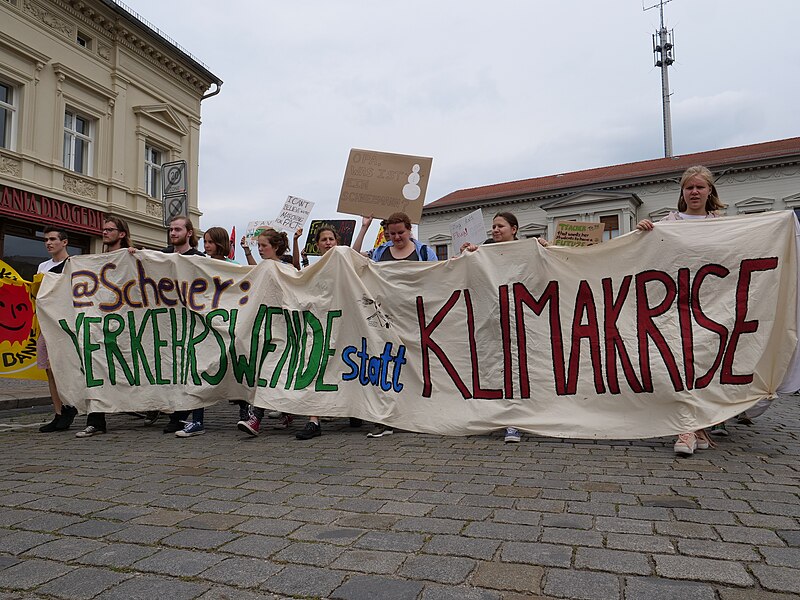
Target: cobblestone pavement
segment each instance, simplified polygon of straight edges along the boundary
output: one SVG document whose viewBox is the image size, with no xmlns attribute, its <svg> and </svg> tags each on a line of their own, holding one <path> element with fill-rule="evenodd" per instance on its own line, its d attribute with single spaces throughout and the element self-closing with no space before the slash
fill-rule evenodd
<svg viewBox="0 0 800 600">
<path fill-rule="evenodd" d="M 521 444 L 504 445 L 499 435 L 450 438 L 399 432 L 389 438 L 369 439 L 342 420 L 323 422 L 324 435 L 304 443 L 293 438 L 304 422 L 299 417 L 289 431 L 274 431 L 250 440 L 234 428 L 236 407 L 220 406 L 207 410 L 207 435 L 182 440 L 124 414 L 109 417 L 110 433 L 83 440 L 75 437 L 83 418 L 67 433 L 39 434 L 34 427 L 49 417 L 47 410 L 0 413 L 0 508 L 0 598 L 139 599 L 305 598 L 454 600 L 544 598 L 652 600 L 775 600 L 800 597 L 800 514 L 798 397 L 780 400 L 751 427 L 729 426 L 732 436 L 686 460 L 674 457 L 669 439 L 609 442 L 557 440 L 526 436 Z"/>
</svg>

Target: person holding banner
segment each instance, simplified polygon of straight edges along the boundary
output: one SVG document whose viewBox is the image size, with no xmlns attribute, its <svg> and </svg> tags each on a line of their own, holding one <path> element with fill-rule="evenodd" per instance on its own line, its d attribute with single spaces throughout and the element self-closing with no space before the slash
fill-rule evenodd
<svg viewBox="0 0 800 600">
<path fill-rule="evenodd" d="M 234 263 L 236 262 L 229 258 L 231 247 L 231 242 L 227 231 L 221 227 L 212 227 L 205 232 L 203 238 L 205 255 L 213 259 Z M 205 434 L 204 425 L 204 408 L 193 409 L 191 421 L 186 422 L 183 428 L 175 432 L 176 437 L 184 438 L 197 436 Z M 230 403 L 239 405 L 239 419 L 246 419 L 249 415 L 249 404 L 243 400 L 231 401 Z"/>
<path fill-rule="evenodd" d="M 483 243 L 492 243 L 509 242 L 518 240 L 517 233 L 519 228 L 517 216 L 510 212 L 499 212 L 493 217 L 492 226 L 492 238 Z M 504 439 L 505 443 L 519 443 L 521 440 L 521 433 L 517 428 L 509 426 L 506 427 Z M 470 242 L 465 242 L 460 249 L 462 253 L 466 251 L 472 252 L 477 250 L 480 247 Z M 540 245 L 546 247 L 550 244 L 545 240 L 541 238 L 536 238 Z"/>
<path fill-rule="evenodd" d="M 671 221 L 684 221 L 713 218 L 719 217 L 716 211 L 724 208 L 714 184 L 714 177 L 710 170 L 703 166 L 691 166 L 683 174 L 680 181 L 680 191 L 678 203 L 678 210 L 671 212 L 660 221 L 666 222 Z M 691 432 L 680 434 L 674 445 L 674 453 L 681 455 L 692 455 L 696 449 L 707 449 L 713 445 L 704 429 Z M 653 222 L 647 219 L 642 219 L 637 225 L 637 229 L 644 232 L 651 231 L 656 227 Z M 717 434 L 728 435 L 724 422 L 711 427 L 711 434 Z"/>
<path fill-rule="evenodd" d="M 70 428 L 78 410 L 71 406 L 63 404 L 60 396 L 51 370 L 44 336 L 40 334 L 37 340 L 36 357 L 38 368 L 45 370 L 55 414 L 52 421 L 40 427 L 39 432 L 48 433 L 56 431 L 64 431 Z M 41 274 L 49 272 L 61 274 L 69 256 L 67 249 L 68 243 L 68 236 L 65 230 L 53 226 L 49 226 L 44 229 L 44 238 L 45 248 L 52 258 L 39 264 L 37 272 Z"/>
<path fill-rule="evenodd" d="M 176 253 L 185 256 L 206 256 L 203 252 L 197 249 L 199 240 L 191 220 L 187 217 L 178 215 L 171 218 L 169 222 L 168 232 L 171 245 L 160 251 L 164 253 Z M 185 420 L 192 411 L 176 411 L 169 415 L 169 423 L 163 428 L 163 433 L 174 433 L 183 429 Z M 158 411 L 148 411 L 145 421 L 145 425 L 152 425 L 158 417 Z M 134 251 L 133 247 L 128 251 Z"/>
<path fill-rule="evenodd" d="M 320 256 L 324 256 L 324 254 L 341 243 L 341 238 L 338 232 L 332 227 L 325 225 L 317 230 L 315 240 Z M 320 416 L 309 416 L 309 421 L 303 429 L 295 435 L 297 440 L 308 440 L 321 435 Z M 360 427 L 362 423 L 361 419 L 350 417 L 350 427 Z M 299 235 L 295 234 L 295 255 L 297 255 L 297 239 Z M 302 235 L 302 229 L 298 230 Z"/>
<path fill-rule="evenodd" d="M 289 244 L 287 234 L 273 229 L 267 229 L 260 232 L 257 239 L 259 254 L 262 260 L 269 260 L 282 261 Z M 253 406 L 248 418 L 240 420 L 237 424 L 238 429 L 252 436 L 259 436 L 260 425 L 265 413 L 265 408 Z M 280 413 L 279 424 L 274 428 L 283 429 L 288 428 L 293 419 L 292 415 L 285 413 Z M 247 252 L 248 262 L 250 262 L 250 256 Z"/>
<path fill-rule="evenodd" d="M 396 211 L 385 220 L 384 234 L 388 234 L 389 241 L 367 254 L 374 262 L 403 261 L 424 261 L 433 262 L 438 260 L 435 250 L 412 237 L 412 231 L 410 219 L 406 213 Z M 373 216 L 362 218 L 362 229 L 352 247 L 359 252 L 364 236 L 372 221 Z M 376 438 L 393 434 L 393 428 L 380 424 L 376 424 L 375 429 L 366 436 Z"/>
<path fill-rule="evenodd" d="M 104 221 L 102 233 L 104 252 L 113 252 L 125 248 L 129 248 L 132 246 L 129 226 L 125 220 L 112 215 L 107 215 Z M 76 433 L 76 437 L 85 438 L 107 433 L 107 426 L 104 412 L 92 412 L 87 415 L 86 423 L 86 427 L 82 430 Z"/>
</svg>

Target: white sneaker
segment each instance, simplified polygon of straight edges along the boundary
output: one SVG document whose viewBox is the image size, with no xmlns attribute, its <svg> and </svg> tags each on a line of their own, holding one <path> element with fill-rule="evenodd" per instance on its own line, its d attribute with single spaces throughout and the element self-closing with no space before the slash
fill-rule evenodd
<svg viewBox="0 0 800 600">
<path fill-rule="evenodd" d="M 105 434 L 107 431 L 100 429 L 93 426 L 87 426 L 85 429 L 76 433 L 76 437 L 81 438 L 91 437 L 95 435 L 101 434 Z"/>
<path fill-rule="evenodd" d="M 687 455 L 692 455 L 697 448 L 698 448 L 697 437 L 693 431 L 688 433 L 680 434 L 674 445 L 674 451 L 676 454 Z"/>
</svg>

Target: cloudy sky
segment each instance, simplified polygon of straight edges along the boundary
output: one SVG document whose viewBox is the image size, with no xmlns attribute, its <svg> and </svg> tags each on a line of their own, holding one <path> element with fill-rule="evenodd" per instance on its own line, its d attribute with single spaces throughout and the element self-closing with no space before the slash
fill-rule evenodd
<svg viewBox="0 0 800 600">
<path fill-rule="evenodd" d="M 194 54 L 225 82 L 220 94 L 203 102 L 199 192 L 202 227 L 221 226 L 243 232 L 248 221 L 275 217 L 289 194 L 316 202 L 311 219 L 337 218 L 336 206 L 349 150 L 353 147 L 434 157 L 427 202 L 458 189 L 663 156 L 660 71 L 653 64 L 651 35 L 659 25 L 658 9 L 643 11 L 642 0 L 406 0 L 398 3 L 343 0 L 226 0 L 127 0 L 129 6 Z M 800 19 L 800 4 L 795 0 L 673 0 L 664 6 L 667 28 L 674 28 L 676 61 L 670 72 L 675 155 L 798 136 L 800 124 L 796 26 Z"/>
</svg>

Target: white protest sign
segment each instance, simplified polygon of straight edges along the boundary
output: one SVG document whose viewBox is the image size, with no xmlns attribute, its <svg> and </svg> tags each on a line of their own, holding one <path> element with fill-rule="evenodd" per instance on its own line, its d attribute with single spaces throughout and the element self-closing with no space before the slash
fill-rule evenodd
<svg viewBox="0 0 800 600">
<path fill-rule="evenodd" d="M 482 210 L 479 208 L 471 213 L 453 222 L 450 226 L 453 248 L 460 252 L 462 245 L 466 242 L 479 245 L 486 240 L 486 234 Z"/>
<path fill-rule="evenodd" d="M 244 236 L 247 244 L 254 247 L 257 245 L 257 238 L 261 231 L 270 228 L 274 228 L 273 222 L 269 220 L 260 220 L 258 221 L 253 221 L 249 222 Z"/>
<path fill-rule="evenodd" d="M 271 222 L 277 228 L 292 232 L 304 226 L 307 221 L 314 206 L 314 202 L 289 195 L 277 218 Z"/>
</svg>

